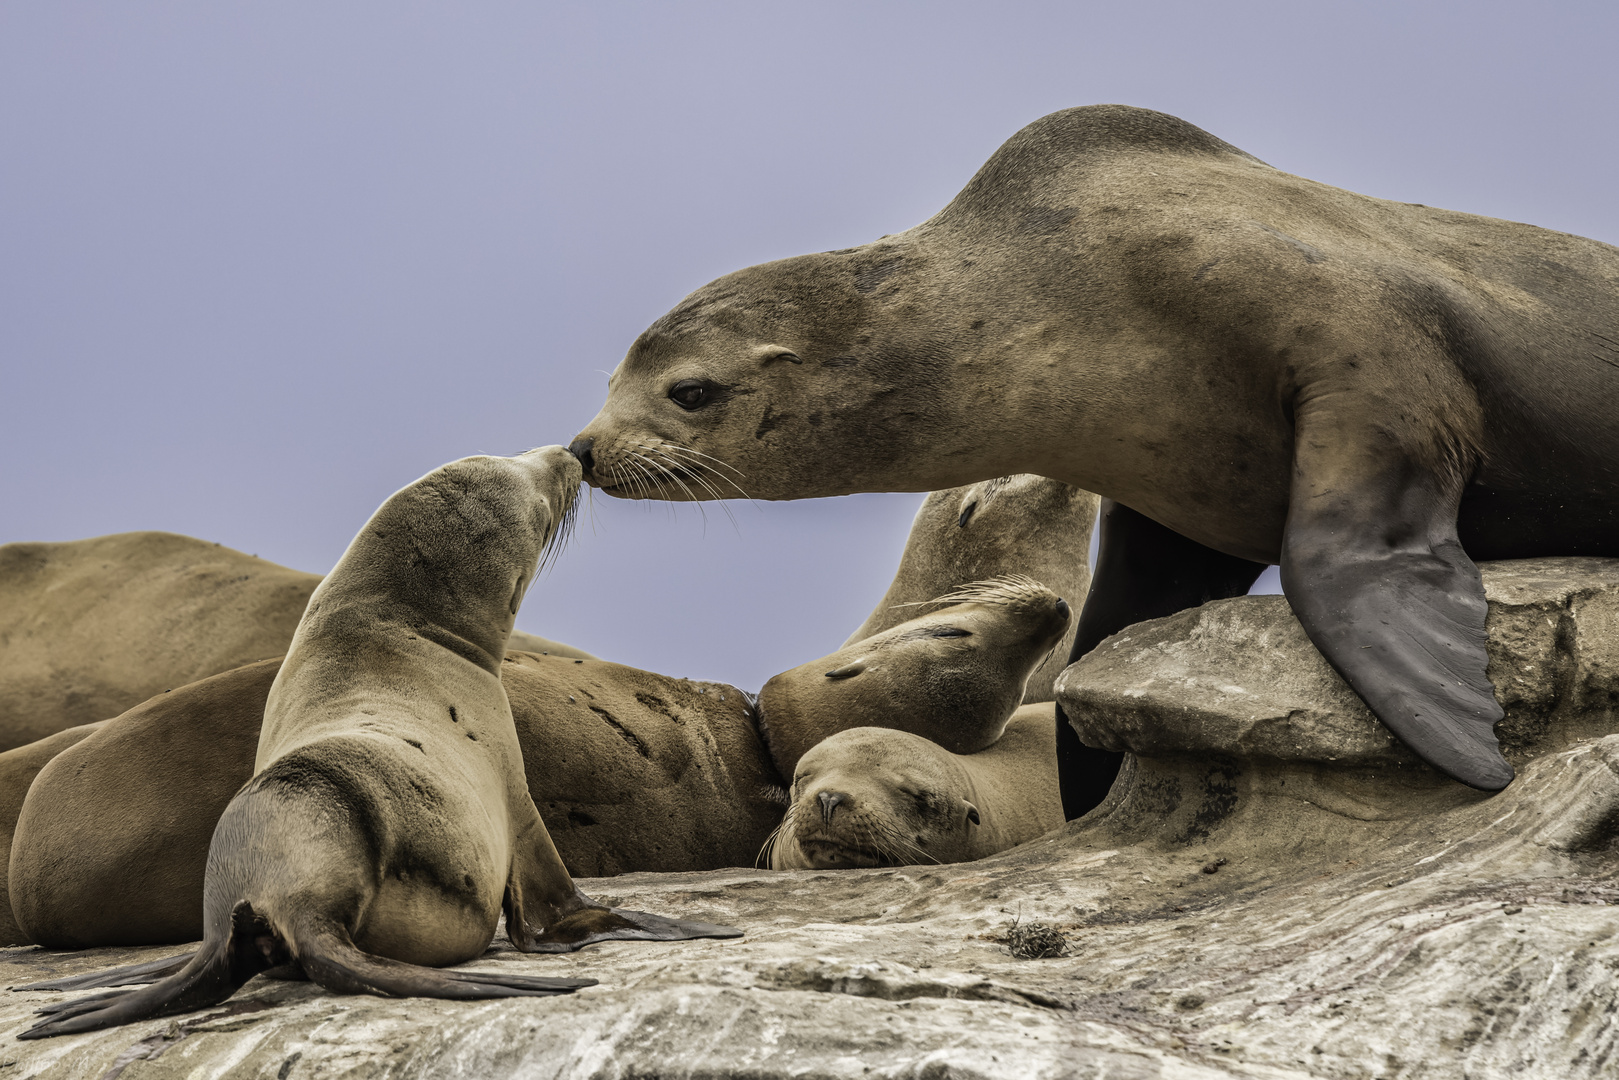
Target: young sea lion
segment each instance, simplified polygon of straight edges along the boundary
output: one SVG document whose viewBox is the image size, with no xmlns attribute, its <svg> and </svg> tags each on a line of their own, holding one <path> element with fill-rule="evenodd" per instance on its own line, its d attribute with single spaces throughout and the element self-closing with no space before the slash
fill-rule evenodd
<svg viewBox="0 0 1619 1080">
<path fill-rule="evenodd" d="M 1075 641 L 1076 655 L 1126 624 L 1246 590 L 1267 563 L 1281 563 L 1283 588 L 1312 641 L 1390 729 L 1433 766 L 1478 789 L 1499 790 L 1513 778 L 1493 735 L 1502 713 L 1485 674 L 1484 595 L 1474 560 L 1619 553 L 1619 248 L 1522 224 L 1364 197 L 1283 173 L 1178 118 L 1111 104 L 1054 112 L 1014 134 L 938 216 L 861 247 L 771 262 L 722 277 L 692 294 L 640 336 L 611 378 L 605 408 L 573 441 L 590 483 L 621 497 L 701 498 L 734 484 L 766 500 L 945 488 L 1015 472 L 1035 472 L 1106 496 L 1098 568 Z"/>
<path fill-rule="evenodd" d="M 993 746 L 969 755 L 956 755 L 917 735 L 886 728 L 862 727 L 842 731 L 820 742 L 802 757 L 792 781 L 791 806 L 767 848 L 772 869 L 829 869 L 972 861 L 1033 839 L 1061 825 L 1064 821 L 1056 774 L 1054 703 L 1021 706 Z"/>
<path fill-rule="evenodd" d="M 914 733 L 958 754 L 973 753 L 994 743 L 1021 702 L 1030 674 L 1061 639 L 1070 621 L 1069 604 L 1039 583 L 1016 575 L 968 584 L 930 602 L 943 606 L 825 657 L 774 676 L 761 690 L 758 701 L 759 727 L 777 769 L 783 777 L 793 776 L 802 755 L 831 734 L 857 726 L 880 726 Z"/>
<path fill-rule="evenodd" d="M 893 581 L 864 623 L 844 643 L 844 648 L 912 619 L 917 605 L 969 583 L 1012 573 L 1035 579 L 1062 597 L 1085 597 L 1090 585 L 1089 544 L 1100 500 L 1095 495 L 1038 475 L 1020 474 L 930 493 L 918 510 Z M 1072 619 L 1060 644 L 1030 677 L 1022 699 L 1025 704 L 1053 701 L 1053 685 L 1071 648 L 1078 621 Z"/>
<path fill-rule="evenodd" d="M 506 638 L 542 555 L 574 505 L 578 464 L 559 446 L 511 458 L 471 457 L 442 467 L 392 496 L 374 515 L 312 597 L 267 701 L 253 779 L 232 799 L 215 829 L 204 887 L 204 944 L 180 969 L 152 986 L 54 1006 L 23 1038 L 68 1034 L 192 1010 L 219 1002 L 259 971 L 294 968 L 330 990 L 404 996 L 473 998 L 564 993 L 588 982 L 440 969 L 481 955 L 504 908 L 508 937 L 521 951 L 569 951 L 598 940 L 739 936 L 734 929 L 610 909 L 582 895 L 561 863 L 525 785 L 520 746 L 499 674 Z"/>
</svg>

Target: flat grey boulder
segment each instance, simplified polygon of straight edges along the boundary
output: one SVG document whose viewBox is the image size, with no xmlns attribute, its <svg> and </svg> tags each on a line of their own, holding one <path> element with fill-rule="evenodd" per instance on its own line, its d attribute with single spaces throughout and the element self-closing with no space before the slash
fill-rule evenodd
<svg viewBox="0 0 1619 1080">
<path fill-rule="evenodd" d="M 1150 756 L 1219 756 L 1430 771 L 1377 720 L 1308 639 L 1282 595 L 1227 599 L 1126 628 L 1066 670 L 1057 682 L 1057 698 L 1086 744 Z M 1619 729 L 1619 559 L 1555 558 L 1481 564 L 1487 599 L 1488 675 L 1507 716 L 1497 729 L 1504 753 L 1515 766 L 1541 753 Z"/>
</svg>

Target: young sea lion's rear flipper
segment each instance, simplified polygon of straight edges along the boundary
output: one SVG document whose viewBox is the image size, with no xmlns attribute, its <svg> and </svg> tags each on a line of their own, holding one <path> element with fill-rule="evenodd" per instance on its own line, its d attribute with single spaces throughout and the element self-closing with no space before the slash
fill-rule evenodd
<svg viewBox="0 0 1619 1080">
<path fill-rule="evenodd" d="M 1282 581 L 1288 600 L 1311 640 L 1385 725 L 1423 760 L 1463 783 L 1488 792 L 1505 788 L 1515 771 L 1501 754 L 1493 729 L 1504 715 L 1486 675 L 1486 602 L 1480 573 L 1456 539 L 1456 514 L 1465 477 L 1461 465 L 1428 464 L 1396 450 L 1386 432 L 1366 433 L 1334 417 L 1299 415 L 1295 469 L 1281 563 Z"/>
<path fill-rule="evenodd" d="M 315 935 L 300 947 L 300 963 L 313 981 L 328 989 L 342 993 L 367 993 L 385 996 L 475 1000 L 504 997 L 557 995 L 597 984 L 597 980 L 554 978 L 483 971 L 461 971 L 419 966 L 365 953 L 335 931 Z"/>
<path fill-rule="evenodd" d="M 197 953 L 193 952 L 83 975 L 39 982 L 13 987 L 13 991 L 31 991 L 50 990 L 67 991 L 107 987 L 117 987 L 156 982 L 183 969 Z"/>
</svg>

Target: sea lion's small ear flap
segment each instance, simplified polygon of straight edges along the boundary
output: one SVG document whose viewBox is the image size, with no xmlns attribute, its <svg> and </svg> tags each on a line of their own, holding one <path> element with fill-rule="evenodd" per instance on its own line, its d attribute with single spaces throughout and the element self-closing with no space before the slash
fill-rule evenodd
<svg viewBox="0 0 1619 1080">
<path fill-rule="evenodd" d="M 975 825 L 981 825 L 981 820 L 979 812 L 974 804 L 967 802 L 967 820 Z"/>
<path fill-rule="evenodd" d="M 863 657 L 850 663 L 826 672 L 825 677 L 836 680 L 846 679 L 857 675 L 866 670 L 869 658 Z"/>
<path fill-rule="evenodd" d="M 761 367 L 777 361 L 782 361 L 794 364 L 803 364 L 802 359 L 792 350 L 780 345 L 768 345 L 757 348 L 756 357 Z"/>
<path fill-rule="evenodd" d="M 958 519 L 958 527 L 965 527 L 968 523 L 978 505 L 978 501 L 975 495 L 969 495 L 964 501 Z"/>
</svg>

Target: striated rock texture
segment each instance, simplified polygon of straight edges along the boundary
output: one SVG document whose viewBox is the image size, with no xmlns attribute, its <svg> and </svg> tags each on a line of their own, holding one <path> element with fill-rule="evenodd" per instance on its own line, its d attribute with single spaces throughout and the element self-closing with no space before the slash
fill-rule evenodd
<svg viewBox="0 0 1619 1080">
<path fill-rule="evenodd" d="M 133 532 L 60 543 L 16 543 L 0 545 L 0 752 L 21 746 L 70 727 L 109 719 L 154 695 L 212 675 L 285 653 L 319 575 L 296 571 L 217 544 L 165 532 Z M 590 659 L 586 652 L 514 630 L 511 648 Z"/>
<path fill-rule="evenodd" d="M 475 964 L 602 980 L 566 999 L 457 1003 L 333 996 L 308 985 L 257 980 L 225 1006 L 189 1016 L 43 1043 L 5 1043 L 0 1057 L 17 1076 L 230 1077 L 644 1077 L 1371 1078 L 1602 1078 L 1619 1068 L 1619 764 L 1612 695 L 1614 565 L 1560 560 L 1486 569 L 1492 603 L 1492 674 L 1535 671 L 1542 686 L 1508 707 L 1519 779 L 1492 797 L 1435 776 L 1370 727 L 1357 702 L 1305 693 L 1309 681 L 1286 656 L 1289 615 L 1268 597 L 1224 602 L 1121 634 L 1183 664 L 1175 677 L 1117 679 L 1119 711 L 1105 715 L 1094 684 L 1124 662 L 1110 658 L 1064 677 L 1060 693 L 1086 702 L 1087 735 L 1136 748 L 1108 801 L 1088 816 L 1034 842 L 975 864 L 854 871 L 771 873 L 746 869 L 582 881 L 583 888 L 616 904 L 723 919 L 749 930 L 743 941 L 605 945 L 569 957 L 535 958 L 496 948 Z M 7 985 L 161 956 L 162 949 L 108 949 L 80 955 L 17 948 L 0 952 Z M 1020 961 L 1001 942 L 1014 924 L 1054 926 L 1068 941 L 1061 957 Z M 48 993 L 0 995 L 0 1025 L 13 1036 Z M 1193 641 L 1195 627 L 1215 627 L 1259 669 L 1222 665 L 1223 649 Z M 1206 703 L 1240 696 L 1219 686 L 1239 687 L 1266 704 L 1241 714 Z M 1157 741 L 1141 718 L 1154 709 L 1181 733 Z M 1224 737 L 1200 731 L 1202 717 L 1227 725 Z"/>
</svg>

